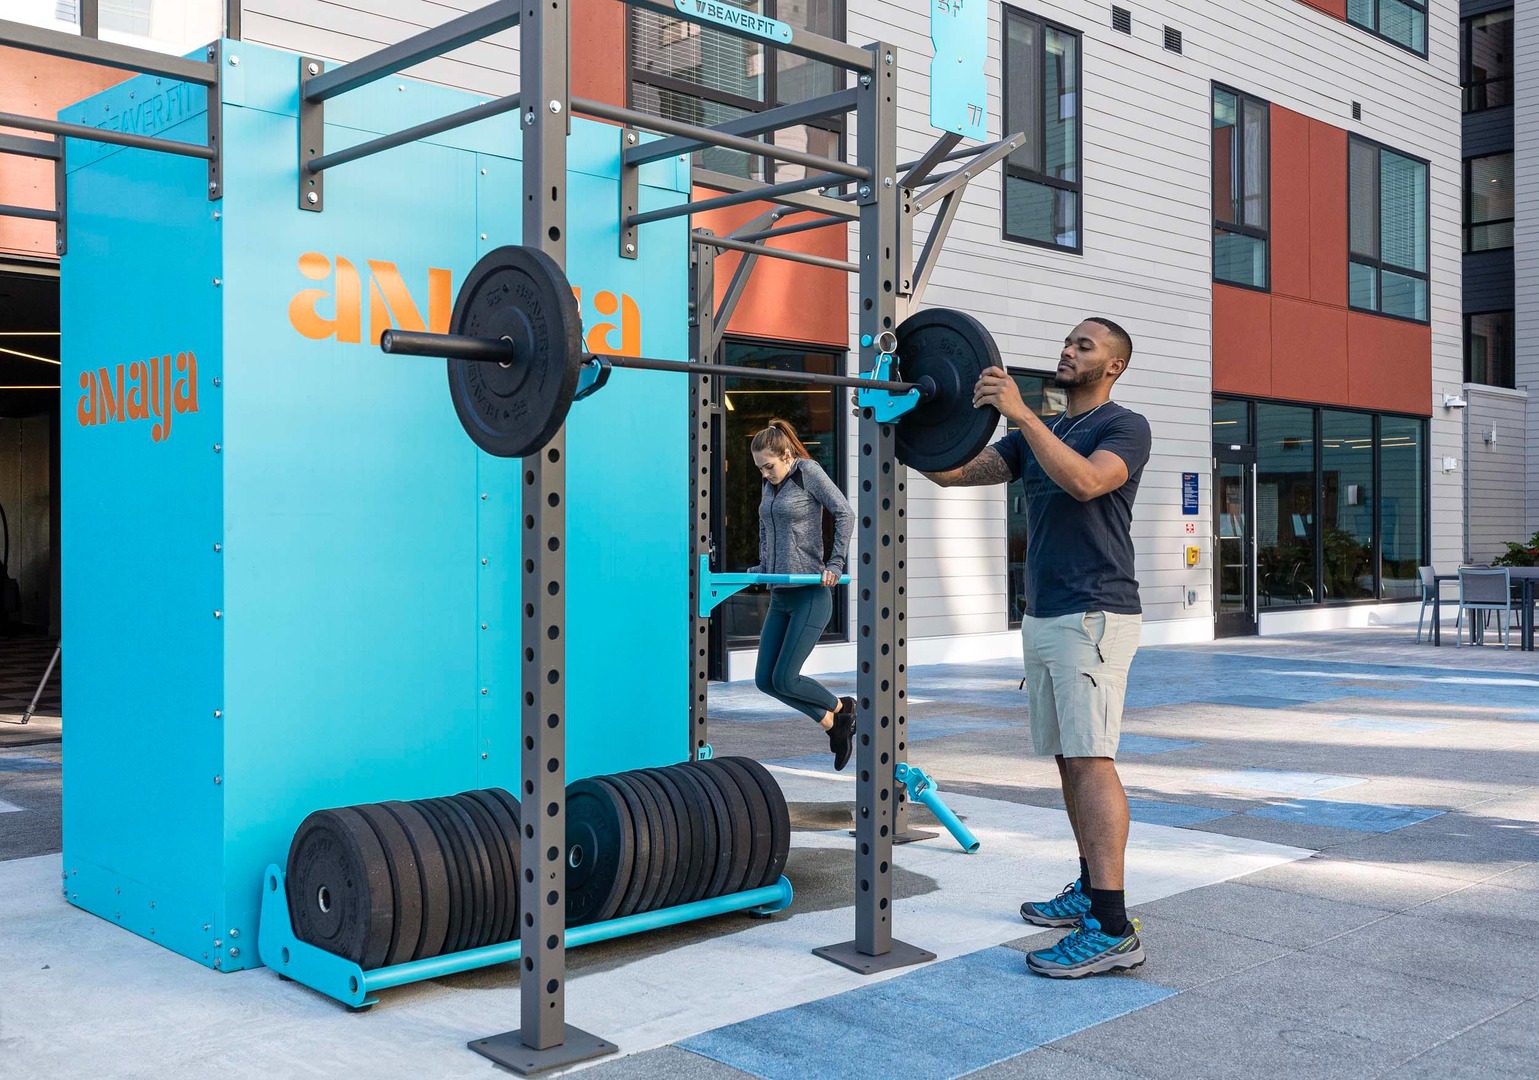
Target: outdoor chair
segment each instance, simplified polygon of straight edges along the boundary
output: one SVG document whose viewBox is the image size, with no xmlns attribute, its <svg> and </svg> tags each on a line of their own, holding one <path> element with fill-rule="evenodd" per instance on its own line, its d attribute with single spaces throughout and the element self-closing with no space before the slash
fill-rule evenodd
<svg viewBox="0 0 1539 1080">
<path fill-rule="evenodd" d="M 1505 622 L 1498 620 L 1498 630 L 1504 649 L 1509 648 L 1513 605 L 1512 605 L 1510 575 L 1506 568 L 1477 569 L 1460 567 L 1459 572 L 1459 612 L 1456 624 L 1456 645 L 1462 646 L 1462 624 L 1466 610 L 1470 611 L 1471 643 L 1477 644 L 1477 612 L 1482 619 L 1495 612 L 1504 612 Z"/>
</svg>

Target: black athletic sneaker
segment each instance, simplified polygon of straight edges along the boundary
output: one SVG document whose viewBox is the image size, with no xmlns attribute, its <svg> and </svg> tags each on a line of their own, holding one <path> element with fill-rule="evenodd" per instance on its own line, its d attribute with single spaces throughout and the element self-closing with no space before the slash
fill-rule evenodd
<svg viewBox="0 0 1539 1080">
<path fill-rule="evenodd" d="M 855 700 L 850 697 L 841 697 L 839 706 L 834 715 L 832 727 L 828 731 L 830 747 L 834 757 L 834 766 L 837 771 L 842 771 L 848 763 L 853 752 L 854 747 L 853 743 L 855 731 Z"/>
</svg>

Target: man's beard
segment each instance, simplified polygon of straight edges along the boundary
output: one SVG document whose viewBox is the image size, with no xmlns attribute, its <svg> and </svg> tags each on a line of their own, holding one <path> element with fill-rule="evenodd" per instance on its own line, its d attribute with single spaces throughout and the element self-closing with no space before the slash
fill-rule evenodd
<svg viewBox="0 0 1539 1080">
<path fill-rule="evenodd" d="M 1071 389 L 1090 385 L 1102 380 L 1105 376 L 1105 366 L 1094 371 L 1060 374 L 1054 374 L 1054 386 L 1059 389 Z"/>
</svg>

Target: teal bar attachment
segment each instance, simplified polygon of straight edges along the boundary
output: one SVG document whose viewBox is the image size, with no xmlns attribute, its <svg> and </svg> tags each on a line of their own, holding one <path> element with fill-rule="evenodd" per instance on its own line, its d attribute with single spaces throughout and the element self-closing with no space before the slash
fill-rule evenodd
<svg viewBox="0 0 1539 1080">
<path fill-rule="evenodd" d="M 895 779 L 906 786 L 910 800 L 922 803 L 952 835 L 967 854 L 977 853 L 981 844 L 974 835 L 946 804 L 940 799 L 934 782 L 920 769 L 907 763 L 899 762 L 895 769 Z"/>
<path fill-rule="evenodd" d="M 264 877 L 258 945 L 261 961 L 280 975 L 358 1009 L 375 1004 L 377 992 L 409 983 L 519 960 L 522 942 L 516 941 L 365 971 L 355 963 L 296 939 L 290 920 L 282 869 L 270 864 Z M 767 916 L 790 907 L 795 892 L 785 876 L 770 886 L 573 928 L 567 931 L 567 948 L 571 948 L 738 911 Z"/>
<path fill-rule="evenodd" d="M 916 407 L 922 399 L 921 390 L 915 389 L 902 393 L 876 389 L 856 389 L 856 403 L 859 409 L 871 409 L 877 423 L 889 423 Z M 899 381 L 894 369 L 897 338 L 891 332 L 885 332 L 874 340 L 870 335 L 862 335 L 861 342 L 863 348 L 875 347 L 880 351 L 871 370 L 860 374 L 859 378 L 877 381 Z"/>
<path fill-rule="evenodd" d="M 819 574 L 776 574 L 714 573 L 710 568 L 708 555 L 702 554 L 698 557 L 699 581 L 697 596 L 697 617 L 706 619 L 715 608 L 731 596 L 752 585 L 818 585 L 822 582 Z M 839 580 L 839 584 L 846 585 L 850 582 L 849 575 L 844 575 Z"/>
</svg>

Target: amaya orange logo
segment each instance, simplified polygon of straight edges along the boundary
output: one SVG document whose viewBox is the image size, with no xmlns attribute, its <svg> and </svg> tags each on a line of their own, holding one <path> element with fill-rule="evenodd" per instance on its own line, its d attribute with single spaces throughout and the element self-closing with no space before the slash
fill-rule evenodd
<svg viewBox="0 0 1539 1080">
<path fill-rule="evenodd" d="M 108 423 L 154 419 L 150 438 L 158 444 L 169 436 L 174 414 L 198 412 L 197 379 L 197 361 L 191 350 L 122 365 L 81 373 L 79 383 L 82 393 L 77 403 L 77 421 L 82 426 L 94 426 Z"/>
<path fill-rule="evenodd" d="M 293 295 L 288 308 L 289 322 L 299 334 L 314 340 L 333 338 L 340 342 L 377 344 L 386 329 L 449 333 L 454 297 L 451 271 L 440 268 L 428 269 L 426 318 L 395 263 L 367 259 L 367 338 L 364 319 L 364 275 L 352 261 L 308 251 L 298 259 L 298 269 L 305 278 L 330 286 L 306 288 Z M 594 323 L 584 339 L 589 351 L 616 355 L 641 356 L 641 310 L 631 295 L 603 290 L 592 295 L 595 312 L 613 321 Z M 582 290 L 572 289 L 581 306 Z M 331 315 L 322 314 L 323 305 L 330 306 Z"/>
</svg>

